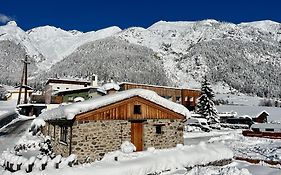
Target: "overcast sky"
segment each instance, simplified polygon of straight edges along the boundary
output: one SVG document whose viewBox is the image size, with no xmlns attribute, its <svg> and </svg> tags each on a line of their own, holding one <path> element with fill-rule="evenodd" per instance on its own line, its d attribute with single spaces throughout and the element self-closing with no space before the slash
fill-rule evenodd
<svg viewBox="0 0 281 175">
<path fill-rule="evenodd" d="M 21 28 L 25 30 L 44 25 L 50 25 L 62 28 L 66 30 L 74 29 L 84 31 L 89 31 L 96 30 L 111 26 L 118 26 L 123 29 L 133 26 L 148 27 L 154 23 L 161 20 L 168 21 L 190 21 L 206 19 L 215 19 L 221 21 L 226 21 L 236 23 L 261 20 L 272 20 L 277 22 L 281 22 L 281 0 L 139 0 L 77 0 L 48 0 L 44 1 L 38 0 L 0 0 L 0 26 L 11 20 L 15 20 Z"/>
</svg>

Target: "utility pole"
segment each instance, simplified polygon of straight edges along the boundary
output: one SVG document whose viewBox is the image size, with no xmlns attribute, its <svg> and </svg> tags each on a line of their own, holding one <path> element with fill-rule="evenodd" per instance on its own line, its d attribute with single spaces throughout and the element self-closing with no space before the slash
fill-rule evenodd
<svg viewBox="0 0 281 175">
<path fill-rule="evenodd" d="M 25 59 L 21 61 L 24 63 L 22 75 L 21 80 L 20 89 L 19 93 L 18 100 L 17 104 L 20 104 L 21 94 L 21 93 L 23 87 L 25 89 L 24 94 L 24 102 L 22 103 L 27 104 L 27 65 L 31 63 L 29 62 L 28 61 L 28 56 L 26 55 Z"/>
</svg>

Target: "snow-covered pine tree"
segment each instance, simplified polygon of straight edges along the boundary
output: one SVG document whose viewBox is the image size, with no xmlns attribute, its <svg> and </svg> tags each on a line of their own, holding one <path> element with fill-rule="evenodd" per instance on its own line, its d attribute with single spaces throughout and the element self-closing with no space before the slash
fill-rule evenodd
<svg viewBox="0 0 281 175">
<path fill-rule="evenodd" d="M 202 94 L 198 99 L 197 107 L 196 111 L 199 115 L 200 114 L 206 118 L 208 122 L 212 123 L 216 123 L 220 121 L 219 120 L 217 113 L 217 110 L 214 104 L 213 100 L 214 96 L 215 96 L 210 84 L 205 76 L 201 86 L 201 90 Z"/>
<path fill-rule="evenodd" d="M 212 101 L 214 100 L 212 99 L 216 96 L 215 95 L 213 91 L 209 82 L 208 81 L 206 76 L 204 76 L 204 79 L 201 85 L 201 88 L 202 94 L 206 94 L 208 98 Z"/>
</svg>

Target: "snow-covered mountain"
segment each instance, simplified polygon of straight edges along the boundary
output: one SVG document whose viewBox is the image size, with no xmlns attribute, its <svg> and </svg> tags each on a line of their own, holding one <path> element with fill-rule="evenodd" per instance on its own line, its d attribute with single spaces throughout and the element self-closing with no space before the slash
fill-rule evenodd
<svg viewBox="0 0 281 175">
<path fill-rule="evenodd" d="M 122 30 L 118 27 L 111 27 L 103 29 L 98 31 L 94 31 L 85 33 L 73 30 L 71 31 L 65 31 L 59 28 L 48 26 L 39 27 L 26 31 L 26 32 L 17 26 L 16 22 L 12 21 L 5 25 L 0 27 L 0 40 L 8 40 L 15 43 L 20 45 L 25 49 L 27 54 L 31 57 L 35 59 L 37 63 L 40 70 L 46 70 L 56 63 L 61 60 L 66 56 L 71 54 L 73 52 L 80 46 L 88 42 L 97 40 L 105 38 L 114 35 Z"/>
<path fill-rule="evenodd" d="M 50 26 L 43 26 L 45 27 L 40 27 L 29 30 L 27 33 L 34 41 L 41 53 L 45 56 L 46 60 L 39 63 L 39 67 L 45 70 L 44 68 L 49 68 L 56 63 L 73 52 L 80 46 L 88 42 L 89 42 L 105 38 L 114 35 L 122 30 L 118 27 L 111 27 L 97 31 L 95 31 L 84 33 L 77 31 L 65 31 L 61 29 Z"/>
<path fill-rule="evenodd" d="M 13 21 L 4 26 L 0 26 L 0 40 L 8 40 L 22 46 L 27 53 L 33 57 L 39 70 L 51 70 L 52 73 L 47 75 L 63 76 L 67 73 L 57 69 L 65 66 L 70 68 L 71 76 L 87 76 L 86 74 L 101 72 L 107 72 L 112 65 L 96 66 L 88 63 L 95 62 L 104 58 L 116 59 L 123 63 L 126 57 L 131 57 L 136 59 L 136 63 L 146 61 L 148 56 L 146 53 L 150 49 L 149 54 L 155 65 L 160 65 L 164 70 L 159 70 L 159 66 L 155 66 L 155 72 L 163 71 L 163 75 L 167 78 L 164 82 L 174 86 L 195 87 L 199 87 L 200 81 L 204 75 L 208 75 L 213 83 L 219 86 L 215 89 L 227 88 L 222 91 L 228 91 L 233 88 L 243 92 L 251 92 L 261 95 L 268 95 L 281 96 L 281 81 L 280 77 L 281 67 L 281 24 L 273 21 L 263 21 L 235 24 L 213 20 L 202 20 L 204 21 L 184 22 L 171 22 L 159 21 L 148 28 L 134 27 L 123 30 L 117 27 L 112 27 L 94 32 L 65 31 L 61 29 L 50 26 L 38 27 L 25 32 L 18 27 Z M 120 74 L 113 76 L 119 80 L 127 76 L 126 71 L 120 72 L 115 69 Z M 137 79 L 136 82 L 147 83 L 146 80 Z M 132 71 L 138 72 L 139 67 L 133 67 Z M 102 74 L 101 77 L 112 76 L 110 72 L 110 74 Z M 125 48 L 130 47 L 131 55 Z M 134 81 L 133 77 L 131 77 L 128 81 Z M 154 83 L 161 84 L 162 80 Z M 117 39 L 121 42 L 119 47 L 118 44 Z M 144 56 L 140 60 L 140 54 Z M 120 70 L 126 68 L 120 66 Z M 109 45 L 104 43 L 109 41 Z M 89 64 L 85 67 L 85 62 Z M 40 77 L 44 77 L 41 72 Z M 142 46 L 141 50 L 138 46 Z"/>
</svg>

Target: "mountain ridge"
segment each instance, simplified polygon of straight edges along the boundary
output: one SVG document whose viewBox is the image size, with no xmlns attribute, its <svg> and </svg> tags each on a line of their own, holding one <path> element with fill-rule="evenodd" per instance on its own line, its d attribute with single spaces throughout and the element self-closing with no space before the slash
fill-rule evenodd
<svg viewBox="0 0 281 175">
<path fill-rule="evenodd" d="M 71 55 L 81 48 L 85 48 L 77 57 L 86 58 L 90 60 L 95 56 L 89 57 L 89 53 L 98 45 L 92 44 L 93 47 L 89 47 L 89 43 L 109 38 L 111 38 L 110 42 L 116 43 L 113 38 L 124 41 L 129 44 L 121 43 L 125 47 L 129 47 L 132 43 L 134 48 L 132 57 L 138 57 L 138 45 L 152 50 L 151 57 L 157 65 L 162 65 L 163 69 L 163 73 L 167 78 L 166 84 L 173 86 L 196 88 L 200 87 L 200 82 L 203 76 L 207 74 L 213 84 L 224 84 L 227 88 L 231 87 L 243 92 L 257 94 L 260 96 L 268 95 L 275 96 L 281 96 L 281 90 L 278 76 L 279 76 L 281 53 L 280 49 L 281 43 L 281 24 L 273 21 L 259 21 L 236 24 L 224 22 L 209 19 L 200 21 L 188 21 L 172 22 L 160 21 L 152 25 L 146 29 L 141 27 L 133 27 L 122 30 L 117 27 L 112 27 L 94 32 L 65 31 L 51 26 L 44 26 L 29 30 L 27 35 L 21 34 L 28 40 L 29 36 L 31 43 L 39 51 L 40 59 L 35 59 L 38 69 L 34 76 L 36 77 L 39 72 L 51 70 L 56 71 L 50 67 L 55 67 L 58 62 L 61 66 L 63 60 L 67 60 L 71 62 Z M 252 72 L 252 75 L 257 75 L 261 85 L 260 91 L 256 81 L 245 79 L 240 72 L 234 72 L 234 76 L 227 72 L 223 72 L 226 76 L 222 78 L 213 68 L 219 66 L 231 71 L 235 71 L 244 70 Z M 123 49 L 113 44 L 115 51 L 109 54 L 116 54 L 120 48 L 120 52 L 127 52 L 120 57 L 121 61 L 130 54 Z M 233 77 L 244 79 L 242 84 L 249 84 L 247 88 L 236 85 Z M 54 33 L 43 31 L 39 32 L 39 29 L 44 29 L 44 27 L 59 31 Z M 240 60 L 240 69 L 236 69 L 235 65 L 237 60 Z M 77 75 L 81 66 L 76 59 L 77 69 Z M 3 31 L 0 25 L 0 40 L 4 40 L 1 35 Z M 104 50 L 100 55 L 105 57 L 108 52 Z M 54 34 L 44 38 L 44 34 Z M 266 80 L 272 75 L 272 81 Z M 263 73 L 260 69 L 264 69 L 267 73 Z M 247 76 L 253 80 L 254 76 Z M 255 82 L 252 86 L 249 82 Z M 223 65 L 225 61 L 228 65 Z M 149 83 L 147 82 L 138 82 L 141 83 Z M 98 72 L 94 70 L 90 72 Z M 123 73 L 120 77 L 124 77 Z M 255 90 L 247 90 L 251 88 Z M 271 88 L 273 90 L 265 90 Z M 140 49 L 146 52 L 145 49 Z M 107 68 L 100 68 L 104 70 Z"/>
</svg>

